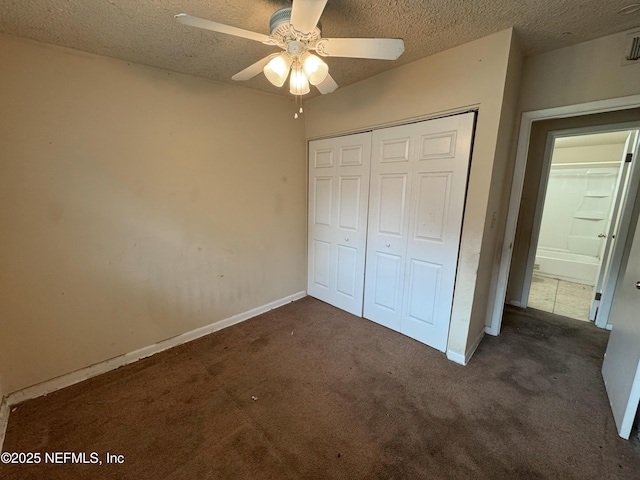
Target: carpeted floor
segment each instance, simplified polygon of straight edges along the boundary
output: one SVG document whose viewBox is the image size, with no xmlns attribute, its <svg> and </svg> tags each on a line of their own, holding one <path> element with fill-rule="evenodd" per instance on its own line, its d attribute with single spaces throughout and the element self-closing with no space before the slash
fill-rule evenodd
<svg viewBox="0 0 640 480">
<path fill-rule="evenodd" d="M 103 464 L 0 465 L 1 479 L 361 479 L 640 479 L 640 455 L 637 439 L 631 442 L 618 439 L 599 370 L 608 334 L 587 323 L 536 312 L 507 309 L 501 337 L 486 337 L 466 368 L 446 360 L 444 355 L 406 337 L 307 297 L 294 303 L 190 343 L 50 395 L 20 404 L 11 414 L 3 451 L 15 452 L 77 452 L 96 452 Z M 106 464 L 106 452 L 123 455 L 124 464 Z"/>
</svg>

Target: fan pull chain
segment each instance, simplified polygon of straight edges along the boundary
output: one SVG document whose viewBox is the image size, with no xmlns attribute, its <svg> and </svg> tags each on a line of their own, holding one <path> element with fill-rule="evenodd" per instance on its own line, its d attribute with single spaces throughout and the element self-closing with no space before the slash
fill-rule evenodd
<svg viewBox="0 0 640 480">
<path fill-rule="evenodd" d="M 299 118 L 299 114 L 301 114 L 304 112 L 302 102 L 303 102 L 302 97 L 303 96 L 296 95 L 296 107 L 297 111 L 294 114 L 294 119 L 298 119 Z"/>
</svg>

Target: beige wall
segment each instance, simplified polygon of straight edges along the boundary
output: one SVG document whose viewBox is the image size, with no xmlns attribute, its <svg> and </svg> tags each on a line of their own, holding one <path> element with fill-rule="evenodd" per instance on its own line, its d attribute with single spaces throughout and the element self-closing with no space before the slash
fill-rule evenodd
<svg viewBox="0 0 640 480">
<path fill-rule="evenodd" d="M 617 144 L 595 145 L 585 146 L 580 146 L 561 148 L 555 148 L 552 157 L 552 164 L 596 163 L 605 162 L 620 162 L 624 151 L 625 143 Z"/>
<path fill-rule="evenodd" d="M 504 246 L 504 235 L 508 210 L 508 202 L 503 200 L 510 194 L 510 181 L 512 173 L 512 161 L 509 155 L 512 142 L 511 136 L 516 116 L 523 61 L 522 53 L 515 35 L 512 40 L 504 88 L 504 92 L 496 150 L 490 187 L 488 204 L 484 227 L 485 231 L 483 239 L 481 261 L 475 295 L 479 299 L 487 302 L 485 307 L 475 309 L 475 314 L 471 318 L 470 333 L 467 339 L 467 352 L 473 347 L 475 342 L 484 331 L 486 326 L 490 326 L 494 312 L 499 270 Z"/>
<path fill-rule="evenodd" d="M 512 39 L 512 30 L 507 30 L 391 70 L 356 84 L 342 88 L 330 95 L 315 98 L 306 104 L 306 134 L 308 139 L 356 131 L 473 108 L 479 110 L 463 227 L 462 240 L 448 349 L 456 354 L 464 355 L 470 335 L 484 328 L 487 300 L 484 289 L 476 289 L 480 282 L 489 282 L 495 239 L 492 234 L 483 241 L 487 224 L 487 209 L 495 204 L 490 189 L 494 175 L 500 175 L 503 166 L 495 164 L 497 153 L 500 164 L 507 159 L 500 147 L 505 137 L 510 137 L 511 131 L 500 130 L 502 117 L 508 119 L 510 105 L 504 104 L 506 78 L 509 60 L 516 56 Z M 509 89 L 517 76 L 517 66 L 510 76 Z M 480 259 L 487 254 L 490 260 Z"/>
<path fill-rule="evenodd" d="M 306 289 L 306 159 L 303 124 L 293 120 L 293 104 L 289 99 L 43 44 L 0 36 L 0 106 L 0 319 L 0 360 L 5 394 L 200 327 Z"/>
<path fill-rule="evenodd" d="M 640 64 L 621 66 L 626 33 L 620 33 L 528 58 L 525 62 L 519 101 L 519 118 L 522 112 L 571 105 L 640 94 Z M 533 123 L 524 184 L 506 298 L 508 302 L 520 302 L 537 198 L 547 131 L 640 120 L 638 109 L 631 110 Z M 519 122 L 516 122 L 514 138 L 519 135 Z"/>
<path fill-rule="evenodd" d="M 640 93 L 640 62 L 633 65 L 622 66 L 623 52 L 627 33 L 620 33 L 535 56 L 526 59 L 524 66 L 520 99 L 520 111 L 531 111 L 560 106 L 571 105 L 631 95 Z"/>
</svg>

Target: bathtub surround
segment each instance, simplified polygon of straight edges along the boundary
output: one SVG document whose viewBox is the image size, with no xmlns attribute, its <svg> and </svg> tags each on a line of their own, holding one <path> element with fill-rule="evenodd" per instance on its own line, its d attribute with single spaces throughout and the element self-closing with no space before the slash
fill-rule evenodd
<svg viewBox="0 0 640 480">
<path fill-rule="evenodd" d="M 599 259 L 596 257 L 569 252 L 559 251 L 542 246 L 538 246 L 535 259 L 535 270 L 541 276 L 557 279 L 561 279 L 569 282 L 581 284 L 593 287 L 594 286 L 600 263 Z"/>
<path fill-rule="evenodd" d="M 605 242 L 603 237 L 599 236 L 608 232 L 612 206 L 619 176 L 619 160 L 617 168 L 598 164 L 576 167 L 552 163 L 547 188 L 534 268 L 537 274 L 588 285 L 595 285 Z"/>
<path fill-rule="evenodd" d="M 604 251 L 605 241 L 612 215 L 621 172 L 620 168 L 627 139 L 632 131 L 615 131 L 556 137 L 554 144 L 536 253 L 534 270 L 536 274 L 588 285 L 595 285 Z"/>
</svg>

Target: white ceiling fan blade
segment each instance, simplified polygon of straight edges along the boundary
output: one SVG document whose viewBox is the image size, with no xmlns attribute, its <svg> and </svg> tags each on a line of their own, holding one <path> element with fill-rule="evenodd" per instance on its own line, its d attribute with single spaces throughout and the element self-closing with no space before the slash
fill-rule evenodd
<svg viewBox="0 0 640 480">
<path fill-rule="evenodd" d="M 331 75 L 327 74 L 326 78 L 319 84 L 315 86 L 320 92 L 322 94 L 328 94 L 334 92 L 338 88 L 337 84 L 331 76 Z"/>
<path fill-rule="evenodd" d="M 328 0 L 293 0 L 290 22 L 297 31 L 304 33 L 309 33 L 313 31 L 316 26 Z"/>
<path fill-rule="evenodd" d="M 365 58 L 373 59 L 396 60 L 404 51 L 404 43 L 402 39 L 359 38 L 326 38 L 319 41 L 315 48 L 318 53 L 323 56 L 336 57 Z"/>
<path fill-rule="evenodd" d="M 177 21 L 182 24 L 199 28 L 227 34 L 248 39 L 254 40 L 265 43 L 272 43 L 270 37 L 266 35 L 250 31 L 201 18 L 182 13 L 175 15 Z"/>
<path fill-rule="evenodd" d="M 250 79 L 263 72 L 263 69 L 270 60 L 278 54 L 272 54 L 266 57 L 265 57 L 246 68 L 240 72 L 232 76 L 232 79 L 238 81 L 245 81 Z"/>
</svg>

